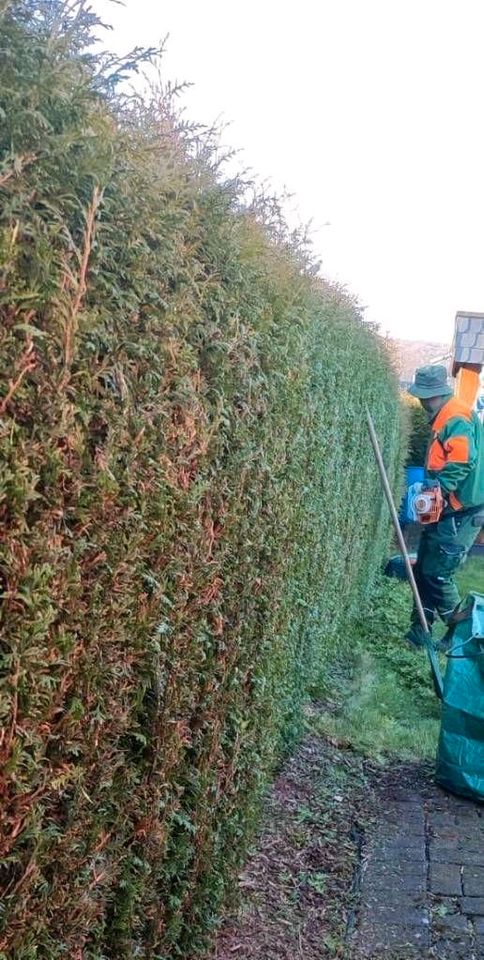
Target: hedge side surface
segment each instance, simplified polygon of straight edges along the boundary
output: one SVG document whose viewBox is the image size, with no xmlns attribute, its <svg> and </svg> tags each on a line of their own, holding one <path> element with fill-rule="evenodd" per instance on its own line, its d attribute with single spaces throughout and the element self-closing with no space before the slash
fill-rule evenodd
<svg viewBox="0 0 484 960">
<path fill-rule="evenodd" d="M 24 960 L 192 957 L 203 948 L 230 880 L 242 861 L 262 791 L 278 758 L 299 733 L 303 700 L 370 590 L 387 542 L 387 525 L 363 416 L 366 403 L 372 409 L 393 480 L 398 469 L 400 412 L 396 384 L 384 347 L 346 296 L 318 279 L 297 239 L 244 201 L 245 185 L 222 180 L 210 142 L 179 122 L 165 97 L 144 104 L 117 91 L 125 67 L 92 51 L 93 18 L 82 3 L 0 2 L 0 328 L 1 718 L 0 957 Z"/>
</svg>

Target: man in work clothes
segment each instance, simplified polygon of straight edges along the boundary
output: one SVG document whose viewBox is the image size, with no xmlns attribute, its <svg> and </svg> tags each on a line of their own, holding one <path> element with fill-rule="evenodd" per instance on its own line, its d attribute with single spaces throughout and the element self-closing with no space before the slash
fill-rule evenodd
<svg viewBox="0 0 484 960">
<path fill-rule="evenodd" d="M 484 428 L 476 414 L 455 397 L 448 383 L 445 367 L 432 365 L 417 369 L 414 382 L 408 391 L 411 395 L 418 398 L 429 416 L 432 434 L 426 457 L 426 480 L 439 483 L 444 497 L 445 507 L 439 521 L 423 527 L 415 570 L 415 577 L 430 630 L 437 613 L 449 626 L 466 616 L 467 612 L 460 610 L 461 600 L 454 578 L 455 571 L 465 559 L 480 531 L 479 515 L 484 512 Z M 423 631 L 414 607 L 411 628 L 406 638 L 417 647 L 423 644 Z"/>
</svg>

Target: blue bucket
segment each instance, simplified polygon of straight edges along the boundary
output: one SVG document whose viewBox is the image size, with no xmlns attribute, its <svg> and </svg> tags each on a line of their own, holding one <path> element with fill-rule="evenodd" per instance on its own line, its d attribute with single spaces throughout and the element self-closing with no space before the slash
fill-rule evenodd
<svg viewBox="0 0 484 960">
<path fill-rule="evenodd" d="M 425 478 L 425 470 L 423 466 L 410 466 L 406 468 L 405 475 L 406 480 L 405 485 L 405 493 L 402 499 L 400 510 L 400 523 L 403 524 L 411 522 L 412 518 L 409 512 L 408 499 L 408 487 L 417 482 L 423 482 Z"/>
<path fill-rule="evenodd" d="M 423 482 L 425 477 L 425 470 L 423 466 L 410 466 L 406 468 L 406 484 L 407 488 L 414 483 L 419 482 Z"/>
</svg>

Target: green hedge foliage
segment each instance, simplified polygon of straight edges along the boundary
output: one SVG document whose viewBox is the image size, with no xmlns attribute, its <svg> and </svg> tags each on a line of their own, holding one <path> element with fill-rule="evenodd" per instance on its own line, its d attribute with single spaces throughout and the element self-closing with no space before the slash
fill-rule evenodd
<svg viewBox="0 0 484 960">
<path fill-rule="evenodd" d="M 418 401 L 406 396 L 405 402 L 407 413 L 407 427 L 409 435 L 409 444 L 407 458 L 407 464 L 417 466 L 423 466 L 425 462 L 427 449 L 430 441 L 431 435 L 430 425 L 428 416 Z"/>
<path fill-rule="evenodd" d="M 1 700 L 2 902 L 0 956 L 22 960 L 190 957 L 202 949 L 230 880 L 240 865 L 267 778 L 300 729 L 303 700 L 369 589 L 387 542 L 387 525 L 363 418 L 366 403 L 373 411 L 393 480 L 399 459 L 399 405 L 396 385 L 384 348 L 348 297 L 317 279 L 301 243 L 287 235 L 267 204 L 246 204 L 246 185 L 220 177 L 212 141 L 177 120 L 169 97 L 154 94 L 148 105 L 126 97 L 118 83 L 127 66 L 93 52 L 88 40 L 96 19 L 79 3 L 3 1 L 0 5 L 0 328 Z M 135 69 L 144 55 L 135 54 L 127 65 Z"/>
</svg>

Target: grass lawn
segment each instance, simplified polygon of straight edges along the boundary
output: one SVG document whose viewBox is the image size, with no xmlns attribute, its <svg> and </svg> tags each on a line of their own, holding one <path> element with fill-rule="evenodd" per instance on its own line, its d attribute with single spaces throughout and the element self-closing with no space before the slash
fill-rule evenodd
<svg viewBox="0 0 484 960">
<path fill-rule="evenodd" d="M 342 643 L 343 653 L 322 678 L 317 694 L 326 706 L 317 721 L 318 729 L 337 744 L 345 744 L 373 759 L 383 762 L 390 758 L 419 759 L 434 757 L 439 727 L 440 705 L 434 693 L 426 653 L 409 647 L 403 639 L 408 626 L 411 604 L 409 585 L 393 580 L 384 580 L 376 591 L 371 609 L 363 619 L 355 624 L 354 634 Z M 462 568 L 457 578 L 463 597 L 470 591 L 484 593 L 484 557 L 471 557 Z M 445 656 L 441 665 L 445 671 Z"/>
<path fill-rule="evenodd" d="M 457 577 L 460 590 L 463 596 L 468 592 L 472 591 L 484 594 L 484 556 L 473 556 L 468 559 L 461 569 Z"/>
</svg>

